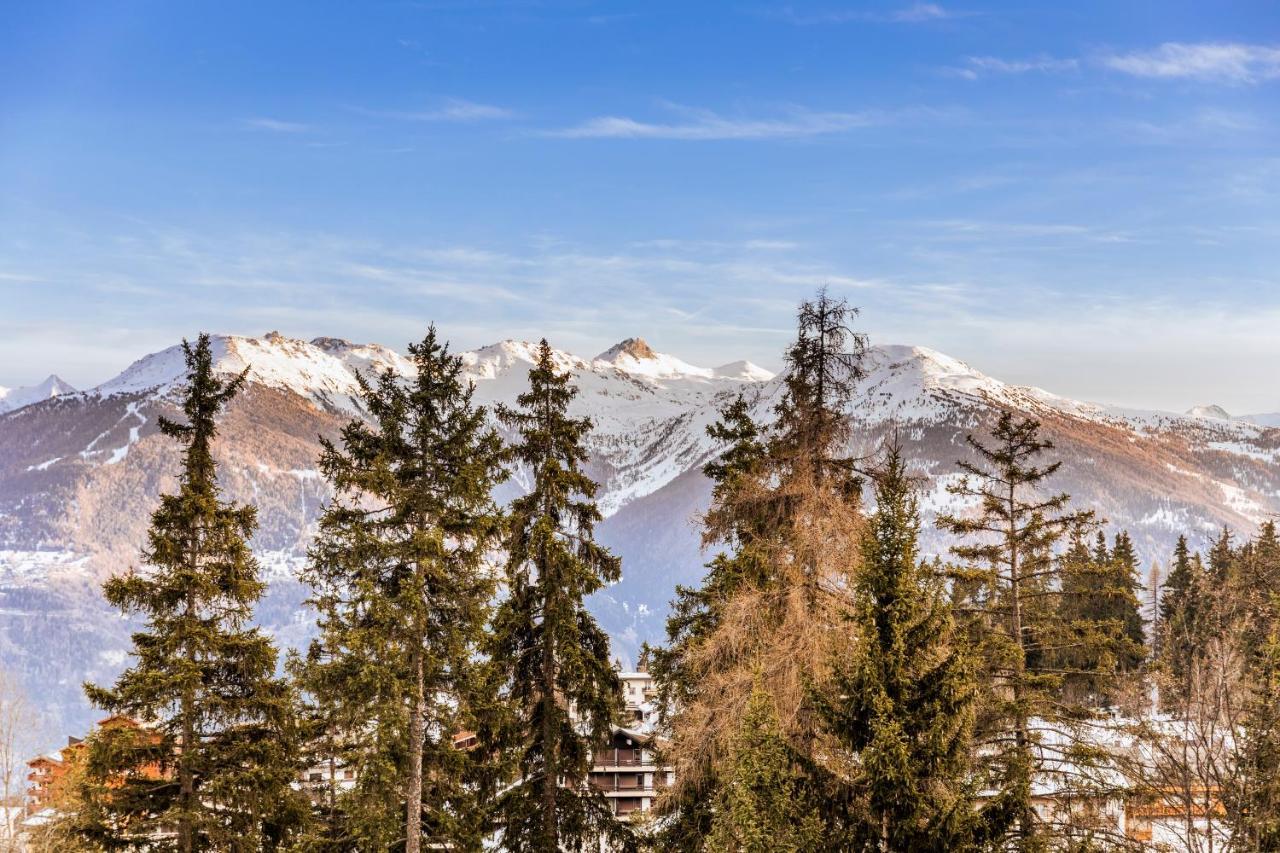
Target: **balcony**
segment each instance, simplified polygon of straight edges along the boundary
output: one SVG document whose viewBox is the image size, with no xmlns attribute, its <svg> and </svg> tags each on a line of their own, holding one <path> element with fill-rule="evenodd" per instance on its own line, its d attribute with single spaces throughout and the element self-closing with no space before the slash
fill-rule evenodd
<svg viewBox="0 0 1280 853">
<path fill-rule="evenodd" d="M 656 762 L 653 756 L 646 756 L 642 752 L 634 750 L 625 750 L 617 749 L 599 753 L 592 758 L 595 765 L 605 767 L 632 767 L 653 766 Z"/>
<path fill-rule="evenodd" d="M 591 782 L 594 788 L 605 793 L 618 793 L 636 795 L 655 795 L 666 787 L 665 778 L 661 776 L 655 780 L 647 783 L 631 778 L 618 778 L 610 774 L 593 774 Z"/>
</svg>

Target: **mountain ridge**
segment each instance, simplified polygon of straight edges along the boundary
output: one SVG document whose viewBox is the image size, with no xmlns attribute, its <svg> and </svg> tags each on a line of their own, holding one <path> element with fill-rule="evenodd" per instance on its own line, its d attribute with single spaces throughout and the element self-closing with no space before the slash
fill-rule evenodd
<svg viewBox="0 0 1280 853">
<path fill-rule="evenodd" d="M 175 388 L 185 370 L 178 346 L 145 355 L 93 389 L 60 395 L 0 415 L 0 662 L 21 672 L 33 693 L 49 696 L 53 727 L 74 731 L 91 717 L 76 684 L 110 678 L 124 659 L 130 627 L 104 606 L 98 588 L 102 578 L 135 565 L 158 495 L 173 487 L 178 451 L 155 427 L 160 415 L 177 416 Z M 944 555 L 949 543 L 928 523 L 938 512 L 966 510 L 946 489 L 960 475 L 956 461 L 970 456 L 964 436 L 983 433 L 1001 410 L 1039 418 L 1065 464 L 1053 484 L 1132 535 L 1143 560 L 1164 562 L 1179 532 L 1202 544 L 1225 524 L 1244 533 L 1280 507 L 1280 431 L 1247 422 L 1109 406 L 1066 398 L 1040 388 L 1007 384 L 941 352 L 920 346 L 878 345 L 869 349 L 865 375 L 850 403 L 853 453 L 870 457 L 893 431 L 903 437 L 909 463 L 922 482 L 923 552 Z M 632 661 L 641 641 L 658 639 L 675 584 L 697 582 L 704 562 L 696 522 L 711 494 L 701 468 L 719 449 L 705 432 L 724 404 L 743 393 L 757 418 L 769 420 L 783 392 L 781 378 L 743 362 L 734 370 L 698 367 L 632 338 L 591 359 L 555 350 L 555 361 L 579 390 L 571 412 L 592 418 L 588 471 L 600 484 L 601 540 L 623 557 L 623 579 L 591 600 L 621 659 Z M 285 646 L 305 642 L 311 622 L 296 575 L 330 491 L 317 466 L 320 437 L 334 439 L 350 418 L 362 416 L 354 372 L 387 369 L 408 376 L 412 362 L 391 348 L 330 337 L 303 340 L 270 333 L 257 338 L 222 334 L 213 340 L 219 371 L 249 370 L 249 382 L 227 411 L 216 447 L 225 497 L 259 507 L 260 530 L 252 543 L 271 585 L 258 619 Z M 510 339 L 459 353 L 479 404 L 511 403 L 524 388 L 538 344 Z M 521 471 L 498 497 L 506 500 L 521 490 Z"/>
</svg>

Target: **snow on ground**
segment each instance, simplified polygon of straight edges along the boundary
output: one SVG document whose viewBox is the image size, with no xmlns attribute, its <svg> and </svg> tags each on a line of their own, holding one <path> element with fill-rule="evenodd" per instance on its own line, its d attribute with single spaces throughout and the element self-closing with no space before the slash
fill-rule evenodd
<svg viewBox="0 0 1280 853">
<path fill-rule="evenodd" d="M 77 572 L 81 570 L 89 558 L 87 555 L 61 550 L 0 550 L 0 584 L 19 580 L 26 581 L 37 581 L 50 575 L 66 571 Z"/>
<path fill-rule="evenodd" d="M 569 372 L 578 391 L 570 413 L 593 420 L 588 444 L 595 458 L 608 461 L 599 498 L 606 515 L 660 488 L 706 460 L 717 449 L 705 433 L 721 406 L 741 391 L 753 396 L 755 415 L 768 420 L 782 392 L 779 378 L 744 360 L 709 369 L 651 349 L 642 339 L 630 338 L 588 360 L 564 351 L 552 351 L 557 370 Z M 1239 420 L 1117 408 L 1068 399 L 1037 388 L 1005 384 L 952 357 L 922 346 L 880 345 L 868 350 L 867 371 L 851 409 L 862 423 L 931 424 L 968 417 L 974 427 L 981 412 L 994 407 L 1048 413 L 1130 429 L 1135 443 L 1143 434 L 1176 433 L 1206 449 L 1268 463 L 1280 462 L 1280 452 L 1259 445 L 1263 427 Z M 259 338 L 219 336 L 212 340 L 217 369 L 228 374 L 248 368 L 253 382 L 296 392 L 321 406 L 358 414 L 356 371 L 368 376 L 386 370 L 408 377 L 415 371 L 412 361 L 387 347 L 324 337 L 307 342 L 272 333 Z M 526 388 L 528 371 L 537 358 L 537 343 L 506 340 L 459 354 L 480 404 L 510 403 Z M 86 393 L 165 395 L 181 382 L 186 370 L 181 347 L 172 347 L 139 360 L 115 378 Z M 113 465 L 125 459 L 144 421 L 134 402 L 122 418 L 138 418 L 124 447 L 101 448 L 99 435 L 80 456 Z M 1227 495 L 1237 510 L 1257 513 L 1246 494 Z M 938 484 L 927 499 L 941 509 L 948 506 Z"/>
</svg>

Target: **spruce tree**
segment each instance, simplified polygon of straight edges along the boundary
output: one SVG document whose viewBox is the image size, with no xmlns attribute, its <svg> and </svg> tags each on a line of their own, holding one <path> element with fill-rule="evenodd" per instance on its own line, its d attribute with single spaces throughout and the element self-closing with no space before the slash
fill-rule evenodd
<svg viewBox="0 0 1280 853">
<path fill-rule="evenodd" d="M 1228 581 L 1235 630 L 1240 631 L 1245 642 L 1245 651 L 1251 660 L 1263 654 L 1263 650 L 1269 643 L 1277 613 L 1272 598 L 1280 589 L 1280 544 L 1275 521 L 1265 521 L 1256 536 L 1239 548 L 1231 562 Z"/>
<path fill-rule="evenodd" d="M 598 486 L 581 468 L 588 458 L 584 441 L 592 425 L 587 418 L 570 418 L 567 409 L 576 392 L 567 373 L 559 373 L 552 350 L 544 338 L 517 407 L 498 407 L 498 419 L 517 436 L 512 455 L 532 482 L 529 492 L 511 502 L 506 565 L 507 597 L 500 605 L 493 623 L 492 654 L 516 717 L 505 744 L 513 754 L 518 777 L 498 800 L 498 825 L 504 850 L 544 853 L 591 848 L 602 834 L 624 841 L 626 833 L 601 792 L 588 783 L 591 750 L 605 743 L 622 700 L 620 681 L 610 662 L 608 638 L 585 607 L 584 598 L 620 577 L 620 560 L 595 541 L 593 530 L 601 515 L 593 499 Z"/>
<path fill-rule="evenodd" d="M 1110 705 L 1115 702 L 1122 687 L 1136 677 L 1146 657 L 1145 636 L 1136 592 L 1137 558 L 1129 535 L 1122 531 L 1116 535 L 1113 548 L 1108 548 L 1104 533 L 1098 532 L 1092 553 L 1077 536 L 1059 560 L 1061 588 L 1057 606 L 1061 640 L 1048 658 L 1058 668 L 1062 683 L 1061 693 L 1068 701 L 1096 705 Z"/>
<path fill-rule="evenodd" d="M 1280 545 L 1274 521 L 1266 521 L 1256 537 L 1240 547 L 1233 557 L 1227 598 L 1231 609 L 1231 631 L 1240 638 L 1245 659 L 1248 700 L 1245 720 L 1235 757 L 1238 767 L 1237 783 L 1227 801 L 1228 811 L 1238 835 L 1250 849 L 1265 850 L 1280 849 L 1280 590 Z"/>
<path fill-rule="evenodd" d="M 1160 604 L 1163 635 L 1159 665 L 1162 680 L 1170 689 L 1161 691 L 1161 703 L 1166 708 L 1184 711 L 1191 700 L 1196 659 L 1203 647 L 1203 640 L 1214 622 L 1213 611 L 1217 610 L 1211 579 L 1198 553 L 1191 553 L 1184 537 L 1180 536 L 1175 548 L 1174 559 Z"/>
<path fill-rule="evenodd" d="M 1234 840 L 1240 849 L 1264 851 L 1280 849 L 1280 621 L 1271 618 L 1272 627 L 1250 668 L 1250 692 L 1247 715 L 1235 758 L 1237 767 L 1236 782 L 1225 798 L 1234 832 Z M 1272 613 L 1280 612 L 1280 601 L 1274 591 L 1270 595 Z"/>
<path fill-rule="evenodd" d="M 161 433 L 183 444 L 183 466 L 177 493 L 164 495 L 154 513 L 143 558 L 149 569 L 114 577 L 103 586 L 107 600 L 126 614 L 142 616 L 144 627 L 132 636 L 134 661 L 110 688 L 86 685 L 87 694 L 97 707 L 143 724 L 113 726 L 92 738 L 84 779 L 84 807 L 77 830 L 82 843 L 91 849 L 165 851 L 256 851 L 282 848 L 305 813 L 299 796 L 290 786 L 298 773 L 293 693 L 276 675 L 277 653 L 272 641 L 250 625 L 253 606 L 266 588 L 248 544 L 257 524 L 255 507 L 231 505 L 220 498 L 213 448 L 217 416 L 242 387 L 248 371 L 226 379 L 215 374 L 209 336 L 201 334 L 194 346 L 183 342 L 188 378 L 181 392 L 184 423 L 161 417 Z"/>
<path fill-rule="evenodd" d="M 414 853 L 429 845 L 476 850 L 485 834 L 483 772 L 474 755 L 454 748 L 454 735 L 477 726 L 475 714 L 483 699 L 475 691 L 486 682 L 478 655 L 497 579 L 484 561 L 500 540 L 502 517 L 490 493 L 504 477 L 502 445 L 483 408 L 473 403 L 473 386 L 465 379 L 463 362 L 430 328 L 422 341 L 408 348 L 416 373 L 407 381 L 389 370 L 373 378 L 359 377 L 362 401 L 370 420 L 354 419 L 342 431 L 340 445 L 325 440 L 320 464 L 336 495 L 323 517 L 303 578 L 314 587 L 311 602 L 319 614 L 320 635 L 296 668 L 312 701 L 315 749 L 334 752 L 356 778 L 350 792 L 328 791 L 320 808 L 327 832 L 312 843 L 317 848 L 400 849 Z"/>
<path fill-rule="evenodd" d="M 965 476 L 949 490 L 961 498 L 977 501 L 977 514 L 939 516 L 939 526 L 969 541 L 953 546 L 952 552 L 970 566 L 959 575 L 968 596 L 958 606 L 975 614 L 982 634 L 984 665 L 991 682 L 983 737 L 1002 792 L 1012 801 L 1016 819 L 1009 843 L 1018 852 L 1041 848 L 1047 829 L 1040 823 L 1031 801 L 1032 781 L 1041 769 L 1034 721 L 1053 724 L 1084 713 L 1079 707 L 1064 708 L 1056 698 L 1062 681 L 1050 652 L 1062 642 L 1062 626 L 1051 600 L 1060 588 L 1061 560 L 1055 559 L 1054 549 L 1062 540 L 1092 521 L 1091 513 L 1070 510 L 1068 494 L 1043 494 L 1044 483 L 1059 469 L 1061 462 L 1041 463 L 1041 454 L 1053 448 L 1052 442 L 1040 436 L 1040 423 L 1033 419 L 1016 419 L 1007 410 L 998 417 L 989 446 L 970 435 L 967 440 L 979 461 L 961 460 L 958 464 Z"/>
<path fill-rule="evenodd" d="M 1175 546 L 1174 554 L 1169 573 L 1163 585 L 1159 607 L 1161 623 L 1168 624 L 1182 606 L 1192 584 L 1191 554 L 1185 535 L 1180 535 Z"/>
<path fill-rule="evenodd" d="M 714 818 L 705 849 L 717 853 L 798 853 L 831 848 L 830 839 L 824 836 L 822 823 L 815 808 L 807 799 L 803 777 L 780 729 L 777 712 L 770 695 L 757 680 L 731 746 L 731 753 L 715 805 Z"/>
<path fill-rule="evenodd" d="M 1164 583 L 1159 601 L 1160 645 L 1159 666 L 1166 678 L 1177 684 L 1182 684 L 1189 667 L 1195 632 L 1192 627 L 1197 620 L 1194 611 L 1198 603 L 1195 590 L 1200 572 L 1198 554 L 1193 558 L 1185 535 L 1179 535 L 1168 575 Z M 1169 705 L 1172 697 L 1164 696 L 1165 705 Z"/>
<path fill-rule="evenodd" d="M 1104 608 L 1100 616 L 1118 626 L 1119 640 L 1116 656 L 1120 670 L 1126 673 L 1133 673 L 1139 670 L 1146 658 L 1147 637 L 1137 592 L 1142 588 L 1137 553 L 1129 533 L 1123 530 L 1116 534 L 1110 560 L 1108 581 L 1105 587 Z"/>
<path fill-rule="evenodd" d="M 850 632 L 857 638 L 853 654 L 833 662 L 834 678 L 817 696 L 818 712 L 840 752 L 839 765 L 850 769 L 837 783 L 847 804 L 833 826 L 841 849 L 896 851 L 950 851 L 975 849 L 1003 830 L 998 809 L 978 810 L 970 760 L 976 696 L 976 676 L 962 635 L 956 631 L 942 578 L 919 560 L 918 546 L 920 522 L 916 495 L 899 447 L 894 443 L 874 476 L 876 509 L 861 540 L 862 564 L 854 578 L 856 609 L 850 613 Z"/>
</svg>

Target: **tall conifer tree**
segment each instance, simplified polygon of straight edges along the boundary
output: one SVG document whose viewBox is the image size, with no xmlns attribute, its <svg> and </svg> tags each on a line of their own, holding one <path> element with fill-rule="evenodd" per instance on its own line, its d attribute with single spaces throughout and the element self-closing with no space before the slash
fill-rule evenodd
<svg viewBox="0 0 1280 853">
<path fill-rule="evenodd" d="M 304 577 L 314 588 L 312 602 L 319 612 L 320 635 L 299 670 L 317 714 L 316 745 L 337 751 L 343 766 L 354 771 L 354 787 L 322 805 L 330 836 L 315 843 L 369 849 L 399 848 L 415 853 L 428 844 L 475 850 L 485 835 L 482 768 L 476 766 L 477 755 L 455 749 L 453 735 L 477 727 L 474 713 L 484 700 L 475 691 L 485 683 L 477 657 L 497 580 L 484 559 L 499 543 L 502 519 L 490 492 L 504 477 L 502 444 L 465 378 L 461 357 L 450 353 L 431 326 L 422 342 L 408 347 L 416 372 L 408 381 L 389 371 L 371 379 L 360 377 L 361 398 L 371 420 L 353 420 L 343 430 L 340 445 L 325 441 L 320 465 L 337 495 L 324 514 Z"/>
<path fill-rule="evenodd" d="M 1040 422 L 1001 413 L 988 445 L 969 435 L 968 442 L 979 460 L 958 462 L 966 477 L 950 489 L 957 496 L 978 501 L 977 515 L 940 515 L 938 525 L 969 541 L 952 547 L 953 553 L 974 567 L 960 576 L 970 594 L 959 606 L 975 612 L 984 628 L 985 664 L 993 682 L 985 737 L 1004 792 L 1013 800 L 1016 817 L 1010 843 L 1018 851 L 1040 850 L 1046 833 L 1032 806 L 1032 782 L 1040 767 L 1033 720 L 1056 722 L 1083 712 L 1080 708 L 1064 709 L 1054 696 L 1062 681 L 1049 652 L 1061 639 L 1061 627 L 1050 599 L 1060 584 L 1061 561 L 1054 558 L 1054 547 L 1092 519 L 1091 513 L 1070 511 L 1068 494 L 1042 494 L 1044 482 L 1059 469 L 1061 462 L 1042 463 L 1040 459 L 1054 444 L 1040 435 Z"/>
<path fill-rule="evenodd" d="M 1239 849 L 1263 851 L 1280 850 L 1280 622 L 1269 620 L 1272 626 L 1250 667 L 1251 691 L 1248 704 L 1248 713 L 1235 757 L 1238 769 L 1235 788 L 1226 798 Z M 1280 593 L 1271 591 L 1272 610 L 1280 610 Z"/>
<path fill-rule="evenodd" d="M 161 417 L 161 433 L 184 445 L 183 466 L 177 493 L 165 495 L 154 514 L 143 559 L 151 569 L 112 578 L 103 586 L 107 600 L 127 614 L 140 615 L 146 624 L 133 637 L 134 662 L 110 688 L 86 685 L 87 694 L 98 707 L 144 724 L 108 727 L 92 739 L 83 785 L 86 804 L 76 831 L 89 849 L 165 851 L 256 851 L 282 848 L 304 811 L 298 794 L 290 788 L 298 770 L 292 692 L 275 674 L 278 654 L 270 639 L 249 625 L 254 605 L 265 589 L 248 542 L 256 527 L 256 508 L 229 504 L 220 498 L 213 447 L 217 416 L 242 387 L 248 371 L 227 379 L 215 374 L 210 338 L 202 333 L 193 346 L 183 341 L 188 383 L 181 389 L 184 423 Z"/>
<path fill-rule="evenodd" d="M 920 524 L 917 500 L 899 447 L 894 443 L 875 475 L 876 510 L 861 540 L 862 564 L 854 579 L 856 607 L 850 615 L 856 643 L 853 655 L 835 660 L 831 684 L 818 694 L 818 709 L 827 730 L 838 745 L 847 774 L 838 774 L 838 786 L 848 806 L 838 810 L 830 838 L 842 849 L 893 851 L 969 851 L 1004 832 L 999 807 L 977 810 L 970 755 L 976 697 L 976 676 L 963 636 L 956 631 L 942 579 L 920 562 L 917 542 Z"/>
<path fill-rule="evenodd" d="M 785 353 L 784 393 L 774 409 L 775 422 L 765 430 L 754 423 L 744 402 L 728 409 L 714 435 L 727 443 L 723 464 L 707 468 L 714 483 L 712 506 L 704 517 L 703 544 L 726 552 L 713 560 L 701 590 L 681 592 L 669 628 L 668 652 L 654 656 L 664 690 L 676 782 L 660 799 L 665 850 L 701 850 L 720 798 L 714 794 L 729 768 L 728 755 L 756 680 L 772 701 L 791 755 L 810 771 L 805 785 L 819 785 L 820 736 L 806 683 L 823 683 L 836 646 L 849 639 L 835 629 L 848 602 L 849 576 L 857 559 L 856 538 L 862 522 L 856 461 L 849 457 L 850 426 L 847 405 L 863 370 L 866 339 L 851 326 L 858 309 L 822 291 L 798 308 L 796 337 Z"/>
<path fill-rule="evenodd" d="M 598 486 L 581 468 L 588 459 L 584 441 L 592 425 L 588 419 L 570 417 L 567 409 L 576 392 L 567 374 L 558 371 L 551 348 L 544 338 L 517 407 L 499 407 L 499 420 L 517 435 L 513 456 L 531 480 L 531 491 L 511 502 L 506 571 L 508 594 L 495 616 L 491 651 L 516 717 L 507 744 L 514 756 L 519 778 L 499 798 L 499 829 L 504 850 L 550 853 L 594 847 L 602 833 L 625 841 L 625 833 L 602 794 L 588 782 L 591 750 L 605 743 L 622 700 L 621 686 L 610 660 L 608 638 L 585 607 L 584 598 L 620 577 L 620 560 L 594 540 L 593 530 L 601 515 L 593 499 Z"/>
</svg>

